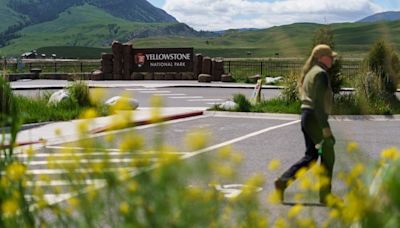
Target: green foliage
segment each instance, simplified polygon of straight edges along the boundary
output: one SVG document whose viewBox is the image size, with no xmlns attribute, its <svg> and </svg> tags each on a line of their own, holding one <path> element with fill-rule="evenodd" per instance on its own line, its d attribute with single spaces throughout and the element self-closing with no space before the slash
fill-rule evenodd
<svg viewBox="0 0 400 228">
<path fill-rule="evenodd" d="M 397 88 L 398 82 L 399 60 L 393 49 L 388 45 L 386 41 L 382 40 L 376 42 L 365 59 L 365 68 L 368 69 L 368 74 L 361 77 L 363 81 L 367 80 L 367 84 L 372 82 L 376 85 L 368 85 L 368 87 L 375 87 L 371 90 L 362 90 L 362 92 L 368 92 L 364 95 L 371 99 L 382 97 L 386 100 L 394 99 Z"/>
<path fill-rule="evenodd" d="M 233 100 L 238 106 L 236 110 L 237 111 L 245 112 L 249 112 L 252 106 L 250 102 L 246 97 L 245 95 L 241 94 L 236 94 L 233 96 Z"/>
<path fill-rule="evenodd" d="M 68 91 L 70 96 L 73 100 L 76 100 L 77 104 L 81 107 L 87 107 L 91 105 L 90 100 L 90 93 L 88 85 L 83 81 L 75 81 L 68 87 Z"/>
<path fill-rule="evenodd" d="M 339 93 L 344 81 L 343 77 L 341 73 L 342 69 L 342 62 L 343 62 L 341 57 L 338 57 L 333 63 L 331 68 L 328 71 L 331 83 L 331 86 L 334 93 L 337 94 Z M 314 47 L 319 44 L 325 44 L 329 46 L 334 50 L 335 50 L 334 34 L 333 31 L 330 26 L 325 26 L 317 30 L 314 36 L 313 41 L 313 47 Z"/>
<path fill-rule="evenodd" d="M 285 87 L 282 91 L 282 96 L 283 100 L 285 100 L 291 102 L 299 101 L 299 93 L 298 84 L 299 76 L 298 74 L 294 72 L 290 72 L 284 79 L 284 83 Z"/>
<path fill-rule="evenodd" d="M 14 95 L 9 84 L 4 77 L 7 74 L 3 73 L 3 75 L 0 75 L 0 128 L 2 129 L 1 136 L 1 140 L 0 145 L 8 144 L 9 145 L 13 145 L 16 141 L 17 135 L 20 125 L 20 113 L 18 110 L 18 102 L 16 102 Z M 13 147 L 9 147 L 11 148 L 6 149 L 3 154 L 5 155 L 6 160 L 12 158 L 13 152 Z M 5 142 L 4 131 L 4 127 L 8 127 L 10 130 L 9 132 L 11 137 L 8 142 Z"/>
<path fill-rule="evenodd" d="M 312 48 L 319 44 L 325 44 L 329 46 L 333 49 L 335 48 L 334 35 L 334 34 L 330 26 L 326 26 L 319 28 L 315 33 L 313 39 L 313 40 Z"/>
</svg>

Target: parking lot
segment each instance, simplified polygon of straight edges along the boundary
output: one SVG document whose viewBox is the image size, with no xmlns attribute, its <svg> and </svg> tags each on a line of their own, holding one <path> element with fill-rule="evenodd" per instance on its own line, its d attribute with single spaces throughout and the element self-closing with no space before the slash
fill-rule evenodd
<svg viewBox="0 0 400 228">
<path fill-rule="evenodd" d="M 244 184 L 248 178 L 256 174 L 261 174 L 266 181 L 261 191 L 260 198 L 261 204 L 271 211 L 271 216 L 275 217 L 282 213 L 286 213 L 292 204 L 299 203 L 294 199 L 294 195 L 302 191 L 294 184 L 287 189 L 285 197 L 286 205 L 269 205 L 266 201 L 267 196 L 273 189 L 273 182 L 283 171 L 300 158 L 304 152 L 304 144 L 300 128 L 299 116 L 293 115 L 222 113 L 207 112 L 205 115 L 184 119 L 172 121 L 164 123 L 162 128 L 156 125 L 150 125 L 93 135 L 92 137 L 97 143 L 92 144 L 91 154 L 83 153 L 82 141 L 48 145 L 37 152 L 34 159 L 29 162 L 28 172 L 40 180 L 39 175 L 46 175 L 51 180 L 39 181 L 35 183 L 44 189 L 46 198 L 51 202 L 55 203 L 60 202 L 76 194 L 63 174 L 65 169 L 49 166 L 49 161 L 62 166 L 74 162 L 74 158 L 64 156 L 66 151 L 73 152 L 75 158 L 80 157 L 80 164 L 101 162 L 104 157 L 108 157 L 110 164 L 109 168 L 117 170 L 125 169 L 133 173 L 137 170 L 131 166 L 136 160 L 140 160 L 144 155 L 151 162 L 146 165 L 151 166 L 157 164 L 157 158 L 152 159 L 152 146 L 161 130 L 163 141 L 177 149 L 173 153 L 188 161 L 199 158 L 205 155 L 211 155 L 221 148 L 228 145 L 241 154 L 243 159 L 238 171 L 239 175 L 234 182 L 221 182 L 220 185 L 237 185 Z M 336 151 L 336 162 L 334 171 L 333 192 L 341 197 L 346 191 L 344 185 L 335 177 L 338 172 L 350 170 L 357 161 L 366 164 L 377 159 L 383 149 L 394 146 L 400 148 L 400 119 L 380 117 L 360 118 L 337 117 L 331 120 L 332 128 L 337 140 Z M 210 139 L 204 149 L 193 151 L 184 142 L 185 136 L 194 129 L 201 129 L 209 131 Z M 124 138 L 133 137 L 140 134 L 145 140 L 145 151 L 141 151 L 130 154 L 121 150 L 120 144 Z M 310 205 L 309 209 L 314 213 L 325 213 L 326 209 L 317 205 L 318 196 L 305 202 Z M 353 141 L 359 143 L 360 153 L 350 154 L 345 151 L 348 143 Z M 105 181 L 100 178 L 82 182 L 82 189 L 90 185 L 94 185 L 100 188 Z M 281 161 L 280 169 L 274 171 L 268 171 L 268 163 L 275 158 Z M 105 147 L 95 147 L 104 143 L 111 134 L 114 140 Z M 51 192 L 55 185 L 58 189 L 58 193 Z"/>
</svg>

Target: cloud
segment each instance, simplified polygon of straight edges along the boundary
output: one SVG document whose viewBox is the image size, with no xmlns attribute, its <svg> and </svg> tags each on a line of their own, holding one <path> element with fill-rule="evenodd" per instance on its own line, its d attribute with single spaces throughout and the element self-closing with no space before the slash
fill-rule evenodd
<svg viewBox="0 0 400 228">
<path fill-rule="evenodd" d="M 354 21 L 383 10 L 383 8 L 374 3 L 370 0 L 282 0 L 271 2 L 265 2 L 245 0 L 166 0 L 163 9 L 174 16 L 180 21 L 186 23 L 198 30 L 222 30 L 232 28 L 265 28 L 273 26 L 293 23 L 298 22 L 304 22 L 329 23 Z"/>
</svg>

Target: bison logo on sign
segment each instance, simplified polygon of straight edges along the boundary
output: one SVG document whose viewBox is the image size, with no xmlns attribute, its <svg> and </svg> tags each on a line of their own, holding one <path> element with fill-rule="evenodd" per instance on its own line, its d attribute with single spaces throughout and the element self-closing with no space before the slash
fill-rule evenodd
<svg viewBox="0 0 400 228">
<path fill-rule="evenodd" d="M 136 63 L 139 68 L 143 66 L 145 62 L 146 59 L 144 54 L 142 53 L 137 53 L 135 56 L 134 61 L 135 59 L 135 65 Z"/>
</svg>

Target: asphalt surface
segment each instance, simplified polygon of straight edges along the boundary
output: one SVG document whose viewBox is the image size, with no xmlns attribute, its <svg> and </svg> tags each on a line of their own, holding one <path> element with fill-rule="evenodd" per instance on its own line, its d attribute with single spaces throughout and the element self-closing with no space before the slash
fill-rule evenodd
<svg viewBox="0 0 400 228">
<path fill-rule="evenodd" d="M 176 148 L 180 156 L 188 159 L 187 163 L 208 156 L 213 156 L 220 147 L 230 145 L 243 156 L 242 164 L 237 170 L 239 175 L 234 182 L 227 182 L 221 179 L 221 185 L 238 184 L 244 184 L 248 178 L 256 174 L 261 174 L 266 181 L 260 193 L 260 201 L 262 206 L 269 210 L 272 220 L 282 214 L 285 215 L 294 203 L 300 203 L 293 198 L 295 194 L 301 192 L 296 183 L 290 186 L 287 190 L 285 196 L 286 205 L 271 205 L 266 202 L 266 197 L 273 189 L 273 181 L 291 165 L 302 157 L 305 149 L 303 137 L 300 129 L 299 116 L 271 115 L 251 115 L 245 116 L 233 113 L 226 116 L 214 116 L 210 113 L 202 116 L 169 122 L 162 128 L 150 125 L 114 132 L 109 132 L 97 135 L 93 138 L 97 143 L 93 145 L 95 154 L 85 158 L 89 160 L 100 159 L 109 156 L 113 159 L 112 166 L 116 168 L 131 167 L 132 159 L 139 159 L 143 156 L 152 157 L 150 153 L 134 154 L 121 153 L 119 144 L 122 140 L 135 134 L 141 134 L 144 138 L 146 147 L 151 150 L 157 135 L 161 135 L 165 143 Z M 362 117 L 345 119 L 341 118 L 330 120 L 333 132 L 337 140 L 336 148 L 336 159 L 333 183 L 333 192 L 342 197 L 348 189 L 337 179 L 337 174 L 342 171 L 348 171 L 358 162 L 368 165 L 378 159 L 382 150 L 394 146 L 400 149 L 400 120 L 391 118 L 375 120 Z M 150 97 L 155 95 L 162 96 L 166 107 L 198 107 L 202 109 L 232 98 L 233 94 L 241 93 L 250 98 L 253 88 L 211 88 L 177 87 L 156 88 L 137 86 L 122 88 L 107 88 L 105 98 L 121 95 L 124 91 L 139 101 L 141 107 L 149 107 Z M 28 169 L 37 179 L 40 174 L 47 173 L 53 182 L 47 183 L 40 183 L 50 200 L 55 203 L 60 202 L 71 196 L 73 189 L 65 182 L 65 178 L 59 169 L 48 167 L 48 155 L 60 155 L 67 149 L 80 153 L 83 142 L 64 143 L 49 146 L 40 150 Z M 203 129 L 209 132 L 210 140 L 206 149 L 201 153 L 193 153 L 184 141 L 185 136 L 193 129 Z M 318 205 L 318 196 L 314 195 L 301 202 L 308 205 L 307 210 L 314 218 L 321 222 L 326 215 L 327 209 Z M 354 141 L 360 145 L 360 151 L 350 154 L 345 151 L 348 143 Z M 281 160 L 281 167 L 277 170 L 272 172 L 267 169 L 269 162 L 274 159 Z M 280 90 L 274 89 L 263 89 L 264 98 L 276 97 L 280 94 Z M 18 90 L 17 93 L 28 96 L 37 96 L 38 90 Z M 101 148 L 95 146 L 103 145 L 108 134 L 112 134 L 115 140 L 110 144 Z M 59 186 L 62 196 L 54 195 L 53 186 Z M 153 159 L 149 165 L 157 164 L 157 160 Z M 94 181 L 102 182 L 101 178 Z M 59 156 L 59 160 L 65 159 Z"/>
<path fill-rule="evenodd" d="M 250 116 L 246 117 L 240 116 L 215 116 L 208 114 L 206 115 L 168 123 L 162 128 L 154 126 L 145 126 L 134 129 L 127 129 L 120 132 L 111 132 L 102 134 L 93 138 L 97 142 L 93 146 L 104 144 L 106 134 L 112 134 L 116 140 L 106 146 L 109 151 L 118 151 L 120 142 L 126 137 L 130 137 L 134 134 L 142 135 L 145 140 L 145 145 L 150 151 L 156 135 L 162 134 L 165 143 L 176 148 L 182 157 L 187 156 L 189 162 L 207 156 L 213 156 L 219 148 L 225 145 L 230 145 L 243 156 L 243 160 L 238 170 L 239 175 L 234 183 L 221 180 L 221 184 L 244 184 L 248 178 L 256 174 L 261 174 L 266 181 L 260 195 L 261 205 L 270 211 L 271 220 L 282 214 L 286 214 L 292 204 L 299 202 L 293 199 L 295 194 L 301 192 L 296 182 L 288 188 L 285 195 L 286 205 L 271 205 L 266 202 L 267 195 L 273 190 L 273 181 L 287 168 L 302 157 L 305 148 L 299 122 L 298 116 Z M 361 119 L 349 120 L 335 119 L 330 122 L 337 140 L 336 151 L 336 162 L 334 171 L 333 192 L 342 197 L 347 190 L 343 184 L 336 177 L 339 171 L 349 171 L 358 161 L 366 165 L 376 160 L 383 149 L 394 146 L 400 148 L 400 136 L 397 132 L 400 128 L 400 120 L 375 120 Z M 185 144 L 185 137 L 192 129 L 203 129 L 209 132 L 210 140 L 206 150 L 193 157 L 193 152 Z M 310 206 L 306 208 L 318 221 L 322 221 L 327 212 L 326 208 L 318 206 L 318 196 L 316 195 L 302 202 Z M 65 144 L 54 145 L 40 151 L 40 153 L 55 154 L 60 153 L 68 148 L 79 152 L 81 146 L 86 143 L 82 141 Z M 346 152 L 347 142 L 356 141 L 360 146 L 360 152 L 351 154 Z M 278 170 L 272 172 L 267 169 L 269 162 L 274 159 L 279 159 L 282 164 Z M 30 166 L 29 169 L 48 169 L 46 162 L 40 165 Z M 111 159 L 133 158 L 126 154 L 122 155 L 111 155 Z M 129 167 L 130 162 L 117 162 L 114 167 Z M 63 193 L 67 194 L 72 190 L 67 186 L 61 185 Z M 105 154 L 93 156 L 87 159 L 98 159 Z M 55 174 L 51 177 L 56 179 L 63 178 L 59 174 Z M 51 187 L 42 186 L 51 195 Z M 93 148 L 93 151 L 103 151 L 103 147 Z M 133 159 L 140 159 L 141 154 L 136 154 Z M 46 159 L 38 158 L 34 161 L 46 161 Z M 150 164 L 156 164 L 156 160 Z"/>
</svg>

